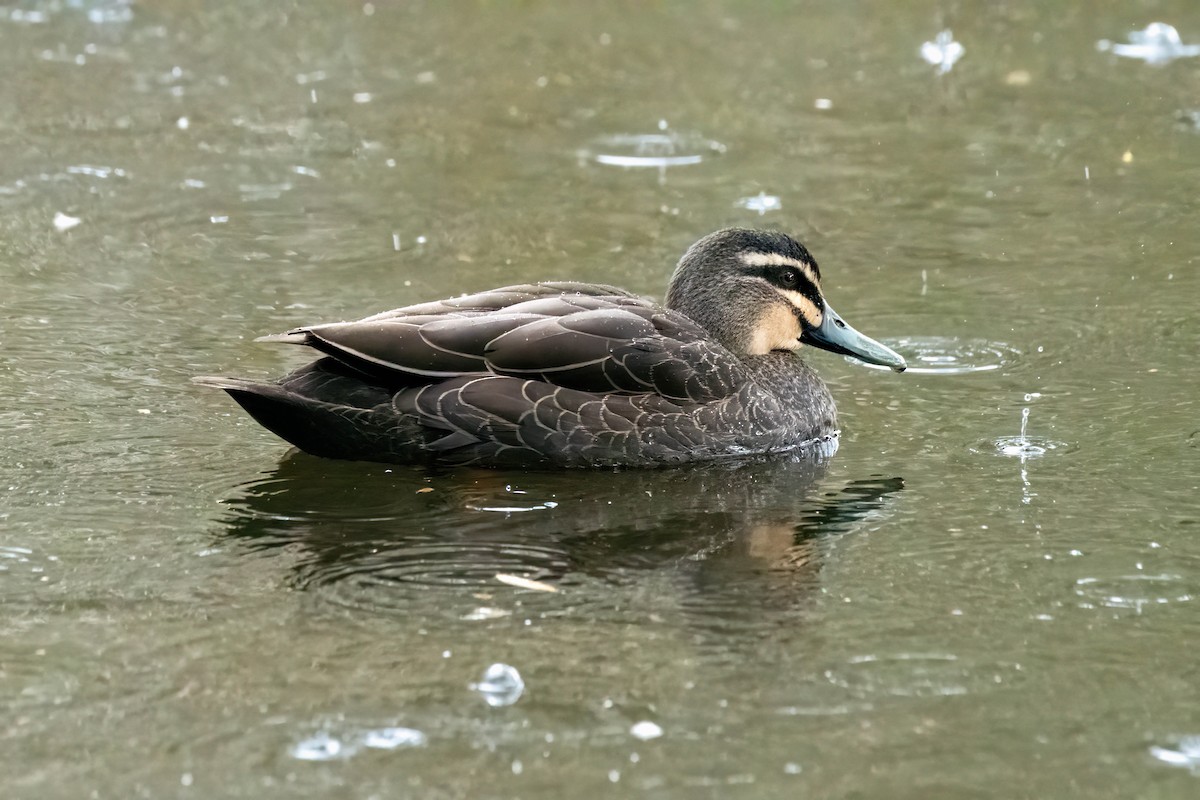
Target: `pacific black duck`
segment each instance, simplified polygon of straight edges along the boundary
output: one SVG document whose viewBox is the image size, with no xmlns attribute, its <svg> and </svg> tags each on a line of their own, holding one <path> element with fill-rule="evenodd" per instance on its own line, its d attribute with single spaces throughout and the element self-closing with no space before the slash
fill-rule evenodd
<svg viewBox="0 0 1200 800">
<path fill-rule="evenodd" d="M 325 356 L 272 383 L 221 377 L 195 378 L 197 383 L 225 390 L 262 425 L 299 448 L 317 456 L 396 463 L 645 467 L 795 451 L 833 441 L 837 434 L 836 409 L 829 389 L 797 353 L 803 343 L 902 371 L 906 363 L 898 353 L 850 328 L 830 307 L 821 293 L 819 267 L 804 246 L 783 233 L 729 228 L 703 237 L 682 256 L 669 283 L 665 307 L 612 286 L 571 282 L 519 285 L 388 311 L 357 321 L 308 326 L 257 340 L 308 345 Z"/>
</svg>

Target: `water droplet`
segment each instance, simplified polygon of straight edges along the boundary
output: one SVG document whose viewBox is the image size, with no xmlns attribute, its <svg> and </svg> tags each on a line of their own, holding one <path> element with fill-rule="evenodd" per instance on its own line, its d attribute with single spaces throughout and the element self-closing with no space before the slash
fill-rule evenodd
<svg viewBox="0 0 1200 800">
<path fill-rule="evenodd" d="M 1047 440 L 1030 438 L 1027 434 L 1030 412 L 1029 407 L 1023 407 L 1019 436 L 1002 437 L 996 440 L 995 445 L 1000 454 L 1007 456 L 1020 458 L 1022 462 L 1045 455 L 1048 451 L 1063 447 L 1061 443 Z"/>
<path fill-rule="evenodd" d="M 755 211 L 761 216 L 768 211 L 777 211 L 782 209 L 781 199 L 778 196 L 768 195 L 761 191 L 758 195 L 754 196 L 740 198 L 734 203 L 735 207 L 743 208 L 748 210 Z"/>
<path fill-rule="evenodd" d="M 308 761 L 325 761 L 348 758 L 354 754 L 356 748 L 347 744 L 325 732 L 320 732 L 294 745 L 289 752 L 296 759 Z"/>
<path fill-rule="evenodd" d="M 664 732 L 661 726 L 651 721 L 645 720 L 638 722 L 631 727 L 630 734 L 636 738 L 644 741 L 654 739 L 662 736 Z"/>
<path fill-rule="evenodd" d="M 386 750 L 410 747 L 421 747 L 427 743 L 427 736 L 422 732 L 413 728 L 401 727 L 387 727 L 366 732 L 363 738 L 363 744 L 369 748 Z"/>
<path fill-rule="evenodd" d="M 81 218 L 70 216 L 62 212 L 56 212 L 53 221 L 54 227 L 60 232 L 64 232 L 77 226 L 83 222 Z"/>
<path fill-rule="evenodd" d="M 939 68 L 939 73 L 944 74 L 950 71 L 956 62 L 963 56 L 965 49 L 961 44 L 954 40 L 952 30 L 946 29 L 939 32 L 933 41 L 928 41 L 922 44 L 920 51 L 921 57 L 930 64 Z"/>
<path fill-rule="evenodd" d="M 1194 774 L 1200 775 L 1200 735 L 1188 735 L 1180 738 L 1175 748 L 1168 748 L 1155 745 L 1149 748 L 1149 752 L 1152 757 L 1168 765 L 1187 768 Z"/>
<path fill-rule="evenodd" d="M 501 707 L 511 705 L 521 697 L 525 688 L 524 682 L 517 669 L 509 665 L 501 663 L 494 663 L 486 669 L 481 681 L 470 685 L 470 688 L 480 693 L 490 707 Z"/>
</svg>

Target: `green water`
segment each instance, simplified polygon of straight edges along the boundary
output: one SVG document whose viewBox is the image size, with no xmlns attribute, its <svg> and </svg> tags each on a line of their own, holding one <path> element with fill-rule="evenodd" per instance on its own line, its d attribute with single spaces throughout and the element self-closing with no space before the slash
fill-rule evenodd
<svg viewBox="0 0 1200 800">
<path fill-rule="evenodd" d="M 1200 42 L 1200 14 L 1182 3 L 521 3 L 357 4 L 21 3 L 0 10 L 0 618 L 0 793 L 7 797 L 847 797 L 1196 797 L 1200 767 L 1177 764 L 1200 731 L 1200 547 L 1199 198 L 1200 60 L 1150 66 L 1096 50 L 1160 19 Z M 924 369 L 897 376 L 810 353 L 840 402 L 842 449 L 828 464 L 774 463 L 642 473 L 428 472 L 294 457 L 221 394 L 190 386 L 193 374 L 278 375 L 303 356 L 250 342 L 254 336 L 508 283 L 554 278 L 597 280 L 660 297 L 676 258 L 698 236 L 731 223 L 781 228 L 803 239 L 821 264 L 829 302 L 855 327 L 900 348 Z M 626 170 L 593 160 L 616 135 L 671 134 L 699 139 L 700 164 Z M 517 667 L 526 687 L 516 704 L 492 708 L 470 687 L 494 661 Z M 950 26 L 966 54 L 945 76 L 919 58 L 920 44 Z M 423 746 L 353 749 L 368 730 L 419 729 Z M 345 745 L 337 758 L 304 761 L 305 743 L 322 732 Z M 501 584 L 497 572 L 551 583 L 555 594 Z M 781 207 L 759 214 L 736 203 L 763 192 Z M 663 732 L 645 741 L 631 731 L 645 720 Z"/>
</svg>

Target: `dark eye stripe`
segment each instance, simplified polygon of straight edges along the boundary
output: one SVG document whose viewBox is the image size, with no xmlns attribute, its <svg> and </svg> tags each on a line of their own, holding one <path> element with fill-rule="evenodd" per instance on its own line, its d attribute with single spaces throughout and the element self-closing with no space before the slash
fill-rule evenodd
<svg viewBox="0 0 1200 800">
<path fill-rule="evenodd" d="M 765 267 L 757 273 L 766 281 L 779 288 L 797 292 L 803 295 L 820 307 L 821 303 L 821 295 L 819 287 L 803 271 L 791 266 Z M 790 273 L 794 273 L 797 279 L 795 283 L 789 283 L 785 277 Z"/>
</svg>

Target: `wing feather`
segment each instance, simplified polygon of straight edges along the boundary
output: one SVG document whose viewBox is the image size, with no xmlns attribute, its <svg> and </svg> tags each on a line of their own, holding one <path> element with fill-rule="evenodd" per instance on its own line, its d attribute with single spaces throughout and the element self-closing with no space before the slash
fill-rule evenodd
<svg viewBox="0 0 1200 800">
<path fill-rule="evenodd" d="M 405 307 L 356 321 L 302 327 L 268 340 L 307 344 L 356 369 L 380 377 L 392 385 L 410 385 L 419 380 L 439 380 L 491 374 L 543 381 L 556 387 L 597 394 L 653 394 L 674 402 L 702 404 L 728 397 L 749 379 L 741 362 L 688 318 L 611 286 L 562 282 L 512 286 L 457 298 Z"/>
</svg>

